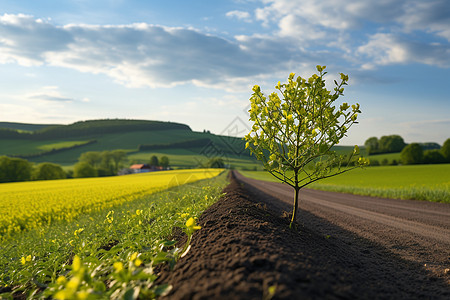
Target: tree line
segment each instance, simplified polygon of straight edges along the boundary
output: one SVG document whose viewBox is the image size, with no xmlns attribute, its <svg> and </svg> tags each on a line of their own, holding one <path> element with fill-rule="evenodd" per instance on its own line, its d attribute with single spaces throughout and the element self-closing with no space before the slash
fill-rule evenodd
<svg viewBox="0 0 450 300">
<path fill-rule="evenodd" d="M 112 151 L 105 151 L 97 152 L 93 151 L 84 153 L 78 158 L 79 162 L 74 166 L 74 170 L 66 171 L 58 164 L 47 162 L 41 163 L 37 165 L 23 158 L 0 156 L 0 183 L 7 182 L 12 182 L 36 180 L 49 180 L 71 178 L 96 177 L 99 176 L 112 176 L 117 174 L 119 170 L 127 160 L 126 152 L 122 150 L 116 150 Z"/>
<path fill-rule="evenodd" d="M 70 174 L 66 173 L 61 166 L 53 163 L 46 162 L 35 165 L 24 159 L 20 158 L 13 158 L 5 156 L 0 156 L 0 183 L 9 182 L 25 181 L 34 180 L 43 180 L 60 179 L 64 179 L 70 176 Z"/>
<path fill-rule="evenodd" d="M 92 177 L 112 176 L 117 174 L 123 163 L 127 161 L 127 155 L 125 151 L 121 150 L 115 150 L 111 151 L 91 151 L 82 153 L 78 160 L 79 162 L 74 165 L 73 175 L 75 178 Z"/>
<path fill-rule="evenodd" d="M 379 139 L 376 137 L 372 137 L 366 140 L 364 144 L 368 155 L 392 153 L 400 153 L 400 161 L 392 161 L 391 164 L 396 164 L 400 163 L 405 164 L 429 164 L 450 163 L 450 139 L 447 139 L 441 148 L 438 143 L 416 143 L 406 144 L 401 136 L 397 135 L 390 135 L 388 136 L 383 136 Z M 371 160 L 371 165 L 379 165 L 379 162 L 375 160 Z M 388 164 L 387 159 L 385 160 L 384 164 Z"/>
<path fill-rule="evenodd" d="M 443 145 L 440 149 L 424 150 L 420 143 L 412 143 L 408 145 L 401 151 L 400 155 L 402 164 L 431 164 L 450 163 L 450 138 L 445 141 Z"/>
</svg>

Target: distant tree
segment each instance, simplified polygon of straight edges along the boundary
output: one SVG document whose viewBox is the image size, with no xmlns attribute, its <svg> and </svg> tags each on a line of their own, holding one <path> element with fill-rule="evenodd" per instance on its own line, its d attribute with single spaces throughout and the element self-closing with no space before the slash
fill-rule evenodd
<svg viewBox="0 0 450 300">
<path fill-rule="evenodd" d="M 378 160 L 374 159 L 370 159 L 370 164 L 368 165 L 373 166 L 380 166 L 380 162 Z"/>
<path fill-rule="evenodd" d="M 55 164 L 47 162 L 37 165 L 37 166 L 33 172 L 32 177 L 33 180 L 47 180 L 60 179 L 64 179 L 66 178 L 66 174 L 60 165 Z"/>
<path fill-rule="evenodd" d="M 102 151 L 100 154 L 101 158 L 101 162 L 99 170 L 100 169 L 102 169 L 108 172 L 109 174 L 106 175 L 112 175 L 114 172 L 114 168 L 112 152 L 110 151 Z"/>
<path fill-rule="evenodd" d="M 406 145 L 406 144 L 401 136 L 397 135 L 391 135 L 387 136 L 382 136 L 379 141 L 379 151 L 385 153 L 392 153 L 401 152 L 402 150 Z"/>
<path fill-rule="evenodd" d="M 127 158 L 127 155 L 125 151 L 121 150 L 115 150 L 111 153 L 112 155 L 112 159 L 114 163 L 114 172 L 117 173 L 120 167 L 121 163 L 125 162 Z"/>
<path fill-rule="evenodd" d="M 442 155 L 443 155 L 446 160 L 446 162 L 450 162 L 450 138 L 446 140 L 440 150 Z"/>
<path fill-rule="evenodd" d="M 423 162 L 423 151 L 421 146 L 417 143 L 412 143 L 408 145 L 401 151 L 400 158 L 401 156 L 401 162 L 404 164 L 419 164 Z"/>
<path fill-rule="evenodd" d="M 373 154 L 378 152 L 379 150 L 378 138 L 376 137 L 372 137 L 368 139 L 367 139 L 364 144 L 366 148 L 367 153 L 368 155 Z"/>
<path fill-rule="evenodd" d="M 383 165 L 388 165 L 389 162 L 387 158 L 383 158 L 385 159 L 382 159 L 381 164 L 381 165 L 385 166 Z"/>
<path fill-rule="evenodd" d="M 206 166 L 209 168 L 224 168 L 225 166 L 225 164 L 222 158 L 212 158 L 207 162 Z"/>
<path fill-rule="evenodd" d="M 94 177 L 98 176 L 98 172 L 97 171 L 93 166 L 86 162 L 80 162 L 74 165 L 74 176 L 75 178 Z"/>
<path fill-rule="evenodd" d="M 424 153 L 423 159 L 423 163 L 428 164 L 436 164 L 445 163 L 446 161 L 445 157 L 442 154 L 439 150 L 426 150 Z"/>
<path fill-rule="evenodd" d="M 153 155 L 150 159 L 149 165 L 152 166 L 159 166 L 159 162 L 157 156 Z"/>
<path fill-rule="evenodd" d="M 80 157 L 79 158 L 79 162 L 85 162 L 95 168 L 100 167 L 100 166 L 102 162 L 102 157 L 101 152 L 93 151 L 88 152 L 82 153 Z"/>
<path fill-rule="evenodd" d="M 169 158 L 166 156 L 162 156 L 160 159 L 160 164 L 163 168 L 167 168 L 169 165 Z"/>
<path fill-rule="evenodd" d="M 442 147 L 437 143 L 433 142 L 428 142 L 426 143 L 419 143 L 422 148 L 424 151 L 427 150 L 438 150 Z"/>
<path fill-rule="evenodd" d="M 32 166 L 27 160 L 18 158 L 11 158 L 4 156 L 0 156 L 0 182 L 7 182 L 26 181 L 31 179 Z"/>
</svg>

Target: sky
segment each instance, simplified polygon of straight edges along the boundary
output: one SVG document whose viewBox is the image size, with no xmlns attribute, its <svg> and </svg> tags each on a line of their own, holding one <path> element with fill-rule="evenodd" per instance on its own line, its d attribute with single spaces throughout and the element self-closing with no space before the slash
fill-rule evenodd
<svg viewBox="0 0 450 300">
<path fill-rule="evenodd" d="M 306 78 L 314 74 L 316 65 L 327 65 L 326 80 L 331 83 L 342 73 L 349 75 L 349 83 L 340 102 L 359 103 L 362 111 L 358 124 L 351 128 L 341 145 L 363 144 L 368 137 L 398 134 L 407 142 L 436 142 L 442 144 L 450 135 L 450 2 L 446 0 L 346 0 L 232 0 L 152 1 L 124 0 L 8 1 L 0 0 L 0 121 L 47 124 L 68 124 L 82 120 L 113 118 L 157 120 L 185 123 L 196 131 L 208 130 L 217 134 L 243 136 L 249 131 L 248 108 L 253 85 L 258 84 L 266 95 L 273 92 L 278 81 L 285 82 L 291 71 Z"/>
</svg>

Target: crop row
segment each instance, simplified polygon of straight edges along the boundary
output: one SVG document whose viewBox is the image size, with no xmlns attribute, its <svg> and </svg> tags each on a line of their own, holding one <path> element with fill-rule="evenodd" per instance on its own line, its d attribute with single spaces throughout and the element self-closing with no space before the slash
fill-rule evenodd
<svg viewBox="0 0 450 300">
<path fill-rule="evenodd" d="M 110 208 L 125 202 L 134 200 L 143 196 L 149 194 L 178 185 L 216 176 L 221 170 L 207 169 L 198 169 L 196 170 L 188 170 L 170 171 L 103 178 L 95 178 L 33 182 L 7 183 L 0 185 L 0 232 L 0 240 L 7 238 L 17 232 L 50 224 L 55 221 L 71 221 L 75 216 Z"/>
</svg>

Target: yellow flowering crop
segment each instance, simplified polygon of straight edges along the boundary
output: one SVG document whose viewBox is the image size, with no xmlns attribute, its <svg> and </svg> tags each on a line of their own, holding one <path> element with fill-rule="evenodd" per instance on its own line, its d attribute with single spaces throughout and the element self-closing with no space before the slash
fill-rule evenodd
<svg viewBox="0 0 450 300">
<path fill-rule="evenodd" d="M 131 175 L 101 178 L 93 178 L 30 182 L 8 183 L 0 184 L 0 237 L 6 237 L 16 232 L 33 228 L 61 220 L 69 221 L 78 215 L 110 208 L 127 201 L 131 201 L 152 193 L 182 184 L 216 176 L 223 170 L 217 169 L 195 169 L 193 170 L 178 170 Z M 109 216 L 112 223 L 113 216 Z M 136 212 L 137 216 L 142 212 Z"/>
</svg>

